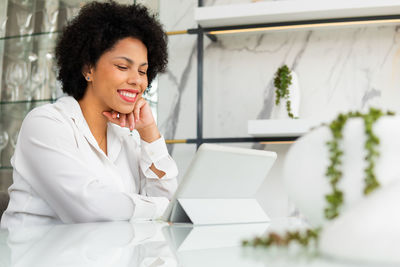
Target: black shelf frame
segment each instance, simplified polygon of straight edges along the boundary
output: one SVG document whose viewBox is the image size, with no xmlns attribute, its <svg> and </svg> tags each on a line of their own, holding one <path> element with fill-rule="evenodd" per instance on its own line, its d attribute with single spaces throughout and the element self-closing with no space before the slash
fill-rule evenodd
<svg viewBox="0 0 400 267">
<path fill-rule="evenodd" d="M 198 136 L 194 139 L 186 139 L 175 142 L 171 140 L 171 143 L 181 143 L 196 144 L 196 149 L 203 143 L 244 143 L 249 142 L 253 143 L 264 142 L 287 142 L 294 141 L 301 136 L 294 136 L 284 137 L 280 136 L 272 137 L 237 137 L 215 138 L 204 138 L 203 135 L 203 83 L 204 47 L 204 36 L 207 36 L 212 41 L 216 41 L 218 37 L 210 32 L 252 29 L 260 29 L 260 31 L 266 28 L 273 28 L 285 26 L 295 26 L 304 25 L 304 27 L 323 24 L 327 26 L 330 24 L 334 25 L 338 23 L 350 23 L 366 21 L 367 22 L 382 22 L 394 20 L 400 20 L 400 14 L 393 14 L 395 15 L 374 16 L 352 17 L 348 17 L 328 19 L 304 20 L 300 21 L 290 21 L 271 23 L 251 24 L 214 27 L 201 27 L 199 24 L 197 28 L 187 29 L 186 34 L 197 34 L 197 127 L 196 132 Z M 203 7 L 203 0 L 198 0 L 198 7 Z"/>
<path fill-rule="evenodd" d="M 353 17 L 349 17 L 326 19 L 307 20 L 293 21 L 288 21 L 268 23 L 253 24 L 235 25 L 228 26 L 208 27 L 201 27 L 189 29 L 187 31 L 188 34 L 206 34 L 215 37 L 215 34 L 210 34 L 211 32 L 220 31 L 240 30 L 255 29 L 259 28 L 261 32 L 263 28 L 271 28 L 287 26 L 310 26 L 323 24 L 327 26 L 330 24 L 334 25 L 337 23 L 343 23 L 366 22 L 372 22 L 396 20 L 400 20 L 400 14 L 396 14 L 392 15 L 372 16 Z"/>
<path fill-rule="evenodd" d="M 187 139 L 182 141 L 188 144 L 196 144 L 196 149 L 198 149 L 201 144 L 206 143 L 242 143 L 275 142 L 283 142 L 292 141 L 296 140 L 299 136 L 283 137 L 237 137 L 215 138 L 204 138 L 203 135 L 203 80 L 204 71 L 203 73 L 204 61 L 204 34 L 213 41 L 217 41 L 217 37 L 214 35 L 208 33 L 222 28 L 228 28 L 226 27 L 222 27 L 204 28 L 199 25 L 196 29 L 188 29 L 187 32 L 189 34 L 197 34 L 197 118 L 196 131 L 197 135 L 195 139 Z M 234 26 L 230 26 L 231 29 L 246 28 L 255 27 L 259 27 L 259 25 L 254 25 Z M 198 0 L 198 5 L 199 7 L 203 6 L 203 0 Z"/>
</svg>

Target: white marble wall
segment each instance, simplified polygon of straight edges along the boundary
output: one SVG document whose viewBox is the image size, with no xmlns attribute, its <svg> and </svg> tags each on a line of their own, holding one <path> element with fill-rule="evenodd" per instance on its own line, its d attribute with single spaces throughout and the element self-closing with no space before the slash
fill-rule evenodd
<svg viewBox="0 0 400 267">
<path fill-rule="evenodd" d="M 365 110 L 371 105 L 400 112 L 400 26 L 378 26 L 278 32 L 268 32 L 219 36 L 217 42 L 211 42 L 206 38 L 204 49 L 204 137 L 240 137 L 247 136 L 247 121 L 251 119 L 266 119 L 271 118 L 274 101 L 273 75 L 279 66 L 286 64 L 298 74 L 301 91 L 300 117 L 323 119 L 331 118 L 341 111 L 352 110 Z M 168 72 L 159 78 L 159 104 L 158 111 L 159 125 L 167 138 L 193 138 L 196 134 L 196 35 L 181 35 L 169 37 L 170 61 Z M 281 180 L 280 167 L 288 147 L 283 145 L 265 147 L 255 144 L 241 144 L 241 145 L 278 151 L 279 160 L 258 194 L 258 199 L 271 216 L 283 216 L 289 212 L 287 197 Z M 187 29 L 196 27 L 193 11 L 198 1 L 192 0 L 160 1 L 160 18 L 167 31 Z M 183 173 L 195 150 L 194 146 L 184 145 L 172 145 L 171 149 Z M 205 5 L 213 5 L 249 2 L 245 1 L 214 0 L 205 1 Z"/>
</svg>

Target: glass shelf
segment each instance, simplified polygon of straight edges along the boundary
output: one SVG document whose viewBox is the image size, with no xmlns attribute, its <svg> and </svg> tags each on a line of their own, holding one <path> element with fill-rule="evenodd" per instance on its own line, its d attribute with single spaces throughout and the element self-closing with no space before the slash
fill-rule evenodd
<svg viewBox="0 0 400 267">
<path fill-rule="evenodd" d="M 57 80 L 57 69 L 55 59 L 54 49 L 56 42 L 57 34 L 49 34 L 45 35 L 27 35 L 16 38 L 7 38 L 0 41 L 0 55 L 0 85 L 1 90 L 0 97 L 0 104 L 5 103 L 7 104 L 16 102 L 17 103 L 33 99 L 47 101 L 54 99 L 61 94 L 61 88 L 60 84 Z"/>
<path fill-rule="evenodd" d="M 14 168 L 11 166 L 0 166 L 0 170 L 11 170 Z"/>
<path fill-rule="evenodd" d="M 0 37 L 0 41 L 8 40 L 11 39 L 24 38 L 37 36 L 48 35 L 56 35 L 60 33 L 60 31 L 53 31 L 51 32 L 40 32 L 28 34 L 19 35 L 7 36 Z"/>
<path fill-rule="evenodd" d="M 7 101 L 9 102 L 4 101 L 0 103 L 0 128 L 8 129 L 11 125 L 17 123 L 14 121 L 20 121 L 21 122 L 28 112 L 34 108 L 42 105 L 54 102 L 56 100 L 50 99 L 42 99 L 44 100 L 20 101 Z"/>
<path fill-rule="evenodd" d="M 25 100 L 7 101 L 0 101 L 0 105 L 15 104 L 16 104 L 39 103 L 44 102 L 53 103 L 57 100 L 55 99 L 36 99 L 32 100 Z"/>
</svg>

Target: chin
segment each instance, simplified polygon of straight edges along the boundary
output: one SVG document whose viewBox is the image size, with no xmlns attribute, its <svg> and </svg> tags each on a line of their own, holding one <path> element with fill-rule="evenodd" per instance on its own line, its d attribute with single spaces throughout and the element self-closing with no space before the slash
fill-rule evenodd
<svg viewBox="0 0 400 267">
<path fill-rule="evenodd" d="M 114 105 L 109 105 L 110 109 L 122 114 L 128 114 L 132 112 L 133 112 L 134 107 L 134 103 L 130 104 L 128 104 L 120 105 L 122 104 Z"/>
<path fill-rule="evenodd" d="M 124 114 L 128 114 L 132 112 L 133 112 L 134 106 L 130 107 L 123 108 L 125 107 L 123 107 L 116 109 L 115 110 L 120 113 Z"/>
</svg>

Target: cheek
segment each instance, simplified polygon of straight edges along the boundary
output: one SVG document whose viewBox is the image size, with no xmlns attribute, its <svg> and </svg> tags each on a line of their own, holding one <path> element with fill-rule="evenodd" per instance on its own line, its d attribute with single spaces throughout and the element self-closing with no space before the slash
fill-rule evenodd
<svg viewBox="0 0 400 267">
<path fill-rule="evenodd" d="M 145 90 L 148 86 L 148 80 L 147 76 L 144 78 L 143 79 L 142 85 Z"/>
</svg>

